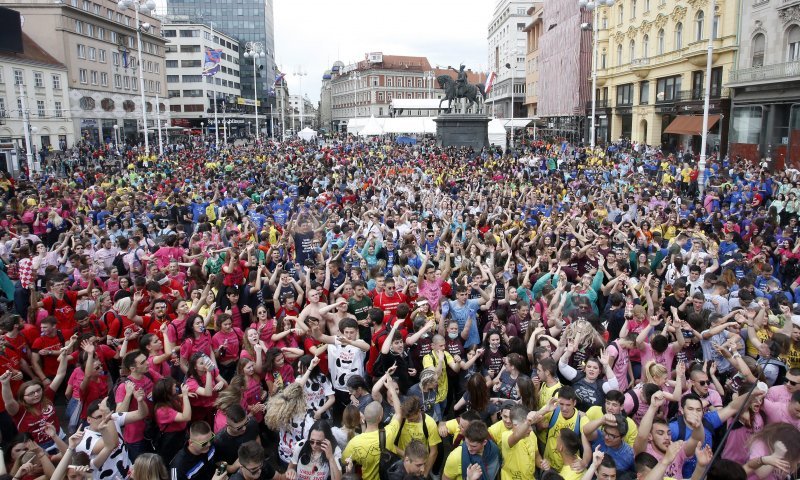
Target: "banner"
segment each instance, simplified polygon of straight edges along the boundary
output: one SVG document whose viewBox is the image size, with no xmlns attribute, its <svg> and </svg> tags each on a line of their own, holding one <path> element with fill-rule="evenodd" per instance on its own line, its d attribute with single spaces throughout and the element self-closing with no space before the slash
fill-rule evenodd
<svg viewBox="0 0 800 480">
<path fill-rule="evenodd" d="M 204 58 L 202 76 L 213 76 L 219 71 L 222 52 L 222 49 L 216 49 L 206 48 Z"/>
<path fill-rule="evenodd" d="M 278 72 L 275 77 L 274 85 L 278 85 L 284 78 L 286 74 Z"/>
<path fill-rule="evenodd" d="M 485 91 L 487 94 L 492 90 L 493 86 L 494 83 L 496 79 L 496 75 L 495 72 L 490 72 L 487 76 L 486 84 L 485 87 Z"/>
</svg>

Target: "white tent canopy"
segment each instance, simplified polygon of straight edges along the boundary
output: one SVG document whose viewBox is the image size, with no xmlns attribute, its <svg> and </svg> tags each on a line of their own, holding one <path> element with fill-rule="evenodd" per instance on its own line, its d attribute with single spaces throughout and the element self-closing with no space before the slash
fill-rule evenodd
<svg viewBox="0 0 800 480">
<path fill-rule="evenodd" d="M 505 148 L 506 144 L 506 132 L 505 125 L 506 121 L 502 119 L 492 119 L 488 125 L 488 134 L 489 144 Z"/>
<path fill-rule="evenodd" d="M 298 133 L 298 137 L 305 141 L 308 141 L 317 136 L 317 132 L 309 127 L 305 127 L 304 129 L 299 132 Z"/>
<path fill-rule="evenodd" d="M 374 116 L 371 116 L 367 121 L 363 128 L 358 132 L 359 135 L 364 136 L 373 136 L 382 135 L 384 132 L 383 126 L 376 120 Z"/>
</svg>

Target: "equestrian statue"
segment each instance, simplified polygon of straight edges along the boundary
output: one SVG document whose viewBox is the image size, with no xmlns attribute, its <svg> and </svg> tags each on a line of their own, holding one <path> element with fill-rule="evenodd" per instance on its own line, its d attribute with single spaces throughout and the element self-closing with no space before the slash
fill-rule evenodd
<svg viewBox="0 0 800 480">
<path fill-rule="evenodd" d="M 472 107 L 475 103 L 485 99 L 486 95 L 483 82 L 474 85 L 469 83 L 467 79 L 467 74 L 465 70 L 465 66 L 461 64 L 459 70 L 457 70 L 451 66 L 449 68 L 458 74 L 455 81 L 450 75 L 441 75 L 436 78 L 439 85 L 445 92 L 445 97 L 440 100 L 440 109 L 443 101 L 448 100 L 447 110 L 449 111 L 453 100 L 464 98 L 470 101 L 465 111 Z"/>
</svg>

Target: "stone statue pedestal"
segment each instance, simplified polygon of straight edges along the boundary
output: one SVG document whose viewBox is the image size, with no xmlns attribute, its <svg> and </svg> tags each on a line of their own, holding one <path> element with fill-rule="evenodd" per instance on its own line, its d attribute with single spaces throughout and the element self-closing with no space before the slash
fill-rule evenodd
<svg viewBox="0 0 800 480">
<path fill-rule="evenodd" d="M 490 121 L 489 116 L 477 114 L 442 114 L 433 120 L 437 125 L 436 141 L 438 146 L 443 147 L 459 147 L 464 146 L 471 147 L 476 151 L 489 146 L 488 137 L 488 124 Z"/>
</svg>

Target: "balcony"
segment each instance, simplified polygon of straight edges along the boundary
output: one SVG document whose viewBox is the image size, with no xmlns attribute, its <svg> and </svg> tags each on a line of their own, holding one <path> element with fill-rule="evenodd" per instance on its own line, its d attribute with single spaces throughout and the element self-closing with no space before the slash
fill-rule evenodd
<svg viewBox="0 0 800 480">
<path fill-rule="evenodd" d="M 609 107 L 609 103 L 608 99 L 604 99 L 598 98 L 596 101 L 596 107 L 597 109 Z M 593 102 L 590 101 L 586 102 L 586 111 L 590 111 L 592 107 L 592 103 Z"/>
<path fill-rule="evenodd" d="M 729 84 L 767 83 L 784 80 L 797 79 L 800 77 L 800 60 L 793 62 L 789 62 L 735 70 L 730 72 L 729 77 Z"/>
</svg>

